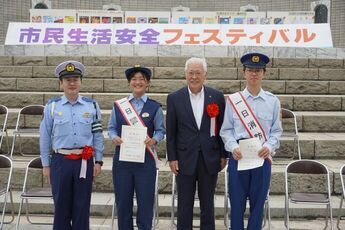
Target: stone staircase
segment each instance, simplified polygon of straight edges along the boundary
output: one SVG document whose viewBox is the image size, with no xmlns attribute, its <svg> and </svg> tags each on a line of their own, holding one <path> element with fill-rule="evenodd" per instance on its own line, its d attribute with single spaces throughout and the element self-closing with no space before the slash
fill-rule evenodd
<svg viewBox="0 0 345 230">
<path fill-rule="evenodd" d="M 11 145 L 18 112 L 21 107 L 31 104 L 45 104 L 49 98 L 62 94 L 59 88 L 59 83 L 53 73 L 56 65 L 65 60 L 75 59 L 86 64 L 86 74 L 83 80 L 81 94 L 96 99 L 99 103 L 102 110 L 105 144 L 105 162 L 102 175 L 94 181 L 94 194 L 92 204 L 92 215 L 109 215 L 113 201 L 113 194 L 111 170 L 113 147 L 107 135 L 107 125 L 114 100 L 127 96 L 129 92 L 127 81 L 124 77 L 124 70 L 137 63 L 146 65 L 153 70 L 153 77 L 147 95 L 161 103 L 165 110 L 167 94 L 185 85 L 184 78 L 184 63 L 188 57 L 140 56 L 117 57 L 107 56 L 0 56 L 0 104 L 6 105 L 9 109 L 8 127 L 9 131 L 9 141 Z M 287 108 L 296 112 L 299 132 L 302 158 L 320 160 L 329 167 L 331 174 L 334 216 L 338 214 L 339 198 L 341 191 L 339 172 L 341 165 L 345 163 L 345 95 L 345 74 L 344 59 L 296 58 L 273 58 L 267 69 L 267 76 L 263 83 L 263 88 L 272 92 L 279 97 L 283 108 Z M 208 76 L 207 85 L 217 88 L 227 94 L 237 92 L 245 87 L 245 82 L 242 76 L 242 67 L 238 58 L 228 57 L 208 57 Z M 291 160 L 294 144 L 293 139 L 282 139 L 272 170 L 271 195 L 271 212 L 273 218 L 284 218 L 284 168 Z M 168 167 L 165 163 L 165 140 L 159 144 L 158 152 L 163 160 L 160 164 L 159 187 L 160 198 L 159 203 L 161 216 L 170 216 L 172 176 Z M 16 145 L 14 159 L 14 169 L 12 182 L 15 193 L 16 209 L 25 171 L 25 166 L 31 157 L 23 157 L 19 155 L 18 145 Z M 308 207 L 292 206 L 291 216 L 303 218 L 315 218 L 324 215 L 325 211 L 322 207 L 316 206 Z M 224 186 L 224 172 L 220 172 L 217 186 L 216 209 L 217 218 L 223 218 Z M 39 155 L 38 136 L 23 137 L 23 152 Z M 33 213 L 52 213 L 51 203 L 40 201 L 33 204 Z M 317 185 L 316 181 L 309 179 L 305 180 L 299 179 L 297 183 L 307 183 L 312 190 Z M 28 119 L 24 121 L 31 126 L 38 127 L 40 121 Z M 286 130 L 292 129 L 293 122 L 289 121 L 283 124 Z M 7 153 L 6 142 L 4 142 L 1 149 L 2 153 Z M 46 183 L 42 177 L 37 177 L 37 183 Z"/>
</svg>

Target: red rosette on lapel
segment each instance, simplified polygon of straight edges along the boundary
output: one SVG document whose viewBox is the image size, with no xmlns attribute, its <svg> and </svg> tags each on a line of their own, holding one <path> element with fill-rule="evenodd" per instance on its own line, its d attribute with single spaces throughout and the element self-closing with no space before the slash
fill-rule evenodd
<svg viewBox="0 0 345 230">
<path fill-rule="evenodd" d="M 216 134 L 217 127 L 216 118 L 219 114 L 219 107 L 216 103 L 212 103 L 207 106 L 206 111 L 211 120 L 210 121 L 210 136 L 215 136 Z"/>
</svg>

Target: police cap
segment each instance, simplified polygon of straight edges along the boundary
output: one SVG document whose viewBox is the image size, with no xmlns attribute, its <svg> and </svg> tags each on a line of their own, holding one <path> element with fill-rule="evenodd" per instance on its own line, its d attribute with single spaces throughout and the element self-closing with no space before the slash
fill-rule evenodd
<svg viewBox="0 0 345 230">
<path fill-rule="evenodd" d="M 60 78 L 71 77 L 82 77 L 84 74 L 85 70 L 85 66 L 81 63 L 77 61 L 71 60 L 60 63 L 56 68 L 55 71 L 55 76 Z"/>
<path fill-rule="evenodd" d="M 266 56 L 266 55 L 259 53 L 249 53 L 242 56 L 240 60 L 243 65 L 243 66 L 251 68 L 261 69 L 266 68 L 266 66 L 269 62 L 269 57 Z"/>
<path fill-rule="evenodd" d="M 125 74 L 128 81 L 130 81 L 132 77 L 133 77 L 135 73 L 140 72 L 144 75 L 145 78 L 149 81 L 152 75 L 152 73 L 150 69 L 145 67 L 142 65 L 135 65 L 135 66 L 130 68 L 125 71 Z"/>
</svg>

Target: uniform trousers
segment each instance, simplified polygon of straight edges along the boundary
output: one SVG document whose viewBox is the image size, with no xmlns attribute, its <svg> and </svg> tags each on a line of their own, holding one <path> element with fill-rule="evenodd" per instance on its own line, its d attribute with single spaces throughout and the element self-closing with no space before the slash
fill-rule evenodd
<svg viewBox="0 0 345 230">
<path fill-rule="evenodd" d="M 55 210 L 54 213 L 54 219 L 53 230 L 89 230 L 89 223 L 90 205 L 92 188 L 93 174 L 93 157 L 87 161 L 87 169 L 86 178 L 79 178 L 81 165 L 81 159 L 77 160 L 73 160 L 65 158 L 64 155 L 60 154 L 54 153 L 51 162 L 51 184 Z"/>
<path fill-rule="evenodd" d="M 118 230 L 133 230 L 133 202 L 134 192 L 135 192 L 137 204 L 137 215 L 136 222 L 139 230 L 151 230 L 152 226 L 153 210 L 154 204 L 156 172 L 156 166 L 155 161 L 152 156 L 148 153 L 145 154 L 145 163 L 138 163 L 119 161 L 119 154 L 115 153 L 113 161 L 113 180 L 115 195 L 115 199 L 118 218 Z"/>
<path fill-rule="evenodd" d="M 237 167 L 238 161 L 233 159 L 230 155 L 228 166 L 229 179 L 228 184 L 230 201 L 231 209 L 231 229 L 236 230 L 244 230 L 244 225 L 243 220 L 246 207 L 247 198 L 249 199 L 250 207 L 250 214 L 247 229 L 250 230 L 260 230 L 262 226 L 264 208 L 264 204 L 267 196 L 270 183 L 271 173 L 271 164 L 269 160 L 265 159 L 263 166 L 254 169 L 239 171 L 238 172 Z"/>
</svg>

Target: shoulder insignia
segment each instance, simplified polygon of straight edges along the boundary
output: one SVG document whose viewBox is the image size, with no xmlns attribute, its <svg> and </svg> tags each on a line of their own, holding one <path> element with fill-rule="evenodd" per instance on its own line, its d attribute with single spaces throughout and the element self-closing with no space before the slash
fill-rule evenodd
<svg viewBox="0 0 345 230">
<path fill-rule="evenodd" d="M 47 103 L 49 104 L 53 102 L 57 102 L 61 100 L 61 99 L 60 95 L 59 97 L 54 97 L 49 99 Z"/>
<path fill-rule="evenodd" d="M 92 98 L 83 96 L 82 99 L 83 100 L 87 102 L 95 102 Z"/>
</svg>

